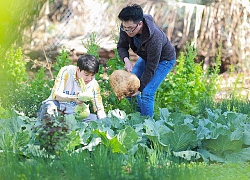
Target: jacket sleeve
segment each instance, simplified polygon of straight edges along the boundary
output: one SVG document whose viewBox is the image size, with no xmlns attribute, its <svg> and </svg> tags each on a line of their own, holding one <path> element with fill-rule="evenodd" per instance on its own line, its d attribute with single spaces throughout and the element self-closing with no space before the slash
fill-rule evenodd
<svg viewBox="0 0 250 180">
<path fill-rule="evenodd" d="M 56 99 L 57 94 L 58 95 L 62 97 L 67 96 L 67 95 L 63 93 L 64 89 L 66 85 L 67 79 L 68 81 L 69 74 L 66 68 L 64 67 L 62 68 L 61 68 L 55 80 L 54 85 L 52 91 L 52 99 Z"/>
<path fill-rule="evenodd" d="M 100 87 L 98 83 L 96 82 L 94 85 L 93 89 L 93 93 L 94 97 L 92 100 L 93 108 L 94 112 L 97 112 L 97 115 L 99 119 L 101 118 L 105 118 L 106 116 L 104 109 L 103 103 L 102 101 L 102 97 L 100 91 Z"/>
</svg>

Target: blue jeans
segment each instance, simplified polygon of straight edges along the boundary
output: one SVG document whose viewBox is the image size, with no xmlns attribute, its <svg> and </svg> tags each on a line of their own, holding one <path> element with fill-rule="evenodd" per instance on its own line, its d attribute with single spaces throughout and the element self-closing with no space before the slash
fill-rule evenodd
<svg viewBox="0 0 250 180">
<path fill-rule="evenodd" d="M 154 109 L 155 94 L 158 88 L 172 68 L 174 67 L 176 60 L 174 59 L 175 60 L 167 61 L 166 60 L 159 62 L 159 63 L 154 75 L 152 78 L 140 94 L 139 94 L 135 97 L 128 98 L 128 99 L 135 108 L 140 112 L 142 116 L 146 116 L 153 117 Z M 133 68 L 131 73 L 135 74 L 136 76 L 140 79 L 144 71 L 146 64 L 146 62 L 140 57 L 136 62 Z"/>
</svg>

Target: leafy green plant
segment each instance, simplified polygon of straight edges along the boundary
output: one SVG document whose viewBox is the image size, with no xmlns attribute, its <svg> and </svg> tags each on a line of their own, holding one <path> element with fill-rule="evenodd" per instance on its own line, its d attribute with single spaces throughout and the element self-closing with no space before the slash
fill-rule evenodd
<svg viewBox="0 0 250 180">
<path fill-rule="evenodd" d="M 177 64 L 173 70 L 173 72 L 168 75 L 166 80 L 162 83 L 158 90 L 156 94 L 156 107 L 167 107 L 171 111 L 180 111 L 184 113 L 195 113 L 197 110 L 197 104 L 206 97 L 206 90 L 203 71 L 201 65 L 194 62 L 194 60 L 197 54 L 197 50 L 191 46 L 187 44 L 187 50 L 184 52 L 182 52 L 177 60 Z"/>
<path fill-rule="evenodd" d="M 61 51 L 57 57 L 56 56 L 56 60 L 54 64 L 53 62 L 53 75 L 56 76 L 61 68 L 67 65 L 69 65 L 73 62 L 72 61 L 69 57 L 69 53 L 66 49 L 65 51 L 65 47 L 63 47 Z"/>
<path fill-rule="evenodd" d="M 107 74 L 110 75 L 111 75 L 114 70 L 123 69 L 124 69 L 124 63 L 120 58 L 118 54 L 118 53 L 117 49 L 114 49 L 115 56 L 114 58 L 110 58 L 108 62 L 107 63 L 108 67 L 107 70 Z M 113 35 L 115 43 L 116 45 L 118 42 L 118 36 L 114 35 Z"/>
<path fill-rule="evenodd" d="M 199 103 L 199 109 L 197 114 L 202 117 L 204 117 L 206 113 L 204 110 L 205 108 L 213 110 L 218 109 L 219 109 L 223 112 L 222 113 L 229 111 L 246 114 L 250 115 L 250 102 L 248 99 L 244 99 L 235 97 L 231 97 L 227 99 L 223 99 L 219 101 L 214 101 L 213 99 L 209 98 L 207 98 L 203 101 Z"/>
<path fill-rule="evenodd" d="M 97 39 L 96 34 L 94 31 L 90 36 L 86 43 L 82 42 L 83 46 L 87 49 L 87 54 L 90 54 L 94 56 L 98 59 L 99 59 L 99 56 L 98 51 L 100 47 L 98 42 Z"/>
<path fill-rule="evenodd" d="M 35 75 L 35 79 L 30 79 L 26 82 L 20 85 L 19 87 L 13 95 L 12 93 L 12 98 L 15 99 L 14 106 L 17 111 L 21 112 L 30 117 L 36 117 L 42 102 L 44 100 L 49 96 L 51 89 L 53 85 L 53 81 L 47 78 L 44 67 L 38 70 L 38 71 Z M 22 96 L 19 95 L 22 94 Z"/>
<path fill-rule="evenodd" d="M 13 92 L 9 94 L 10 104 L 11 102 L 11 107 L 20 112 L 30 117 L 36 117 L 40 107 L 43 100 L 47 99 L 51 91 L 51 89 L 53 85 L 53 79 L 51 79 L 47 76 L 46 71 L 47 70 L 42 67 L 35 73 L 35 78 L 31 78 L 23 79 L 22 83 L 20 83 L 20 79 L 16 88 L 15 88 Z M 62 66 L 68 65 L 71 63 L 71 59 L 69 59 L 69 52 L 67 51 L 63 48 L 62 50 L 56 58 L 56 62 L 53 64 L 52 69 L 54 75 L 57 75 Z M 26 74 L 25 70 L 27 69 L 23 69 Z"/>
<path fill-rule="evenodd" d="M 1 118 L 0 119 L 0 137 L 1 135 L 0 142 L 0 150 L 4 150 L 6 152 L 11 152 L 16 154 L 17 155 L 21 155 L 24 151 L 25 153 L 26 146 L 29 144 L 31 136 L 31 127 L 27 122 L 28 117 L 21 117 L 12 111 L 13 112 L 9 112 L 13 115 L 12 116 L 5 119 Z"/>
<path fill-rule="evenodd" d="M 0 101 L 2 106 L 6 108 L 11 108 L 16 101 L 15 99 L 11 97 L 12 95 L 16 93 L 16 89 L 18 89 L 20 85 L 21 84 L 27 80 L 28 76 L 27 72 L 26 71 L 26 63 L 23 57 L 22 50 L 19 46 L 16 50 L 13 44 L 10 49 L 6 52 L 5 56 L 2 58 L 5 60 L 1 62 L 0 67 L 0 76 L 2 77 L 0 83 Z"/>
<path fill-rule="evenodd" d="M 218 49 L 218 52 L 216 56 L 216 58 L 213 65 L 211 65 L 210 71 L 207 71 L 204 78 L 204 82 L 206 89 L 206 98 L 209 98 L 214 99 L 215 94 L 220 90 L 220 86 L 219 82 L 220 78 L 219 76 L 221 63 L 221 57 L 222 45 L 221 43 Z"/>
<path fill-rule="evenodd" d="M 159 119 L 145 118 L 141 117 L 136 113 L 128 115 L 121 111 L 117 110 L 110 111 L 107 118 L 96 121 L 89 122 L 89 123 L 76 121 L 73 115 L 61 116 L 59 118 L 49 117 L 44 118 L 40 124 L 36 124 L 26 117 L 22 116 L 17 116 L 14 121 L 19 123 L 19 126 L 9 124 L 0 124 L 2 129 L 1 133 L 5 133 L 9 125 L 12 133 L 3 135 L 2 144 L 0 148 L 7 147 L 8 150 L 14 146 L 14 152 L 18 154 L 26 154 L 26 156 L 32 156 L 45 153 L 56 155 L 60 155 L 62 151 L 73 152 L 94 151 L 101 145 L 107 148 L 109 152 L 127 155 L 134 155 L 142 149 L 151 153 L 156 150 L 162 153 L 166 153 L 167 160 L 179 159 L 179 162 L 202 161 L 207 162 L 249 162 L 250 144 L 249 138 L 250 134 L 249 130 L 250 120 L 246 114 L 231 112 L 226 112 L 222 113 L 221 110 L 214 110 L 206 109 L 206 117 L 196 117 L 177 112 L 171 113 L 166 109 L 161 109 L 161 114 Z M 25 139 L 25 143 L 17 142 L 18 148 L 12 144 L 19 139 Z M 33 148 L 36 144 L 41 149 L 35 153 Z M 150 161 L 154 163 L 154 158 L 152 154 Z M 25 130 L 24 134 L 20 133 Z M 15 132 L 18 137 L 14 136 Z M 31 129 L 32 123 L 34 127 Z M 14 122 L 9 120 L 7 122 Z M 4 126 L 6 130 L 3 130 Z"/>
<path fill-rule="evenodd" d="M 69 144 L 68 140 L 67 136 L 66 136 L 69 130 L 68 126 L 65 122 L 65 118 L 63 116 L 55 117 L 55 118 L 46 116 L 48 117 L 43 118 L 41 124 L 37 126 L 35 126 L 34 131 L 35 136 L 34 137 L 34 142 L 39 144 L 41 150 L 45 149 L 49 154 L 57 154 L 64 148 L 65 144 Z"/>
</svg>

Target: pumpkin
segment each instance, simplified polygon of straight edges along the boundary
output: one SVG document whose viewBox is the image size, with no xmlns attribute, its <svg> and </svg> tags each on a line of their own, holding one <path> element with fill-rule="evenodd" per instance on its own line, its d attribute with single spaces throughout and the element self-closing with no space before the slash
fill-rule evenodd
<svg viewBox="0 0 250 180">
<path fill-rule="evenodd" d="M 111 88 L 113 89 L 113 90 L 119 101 L 126 97 L 130 97 L 135 93 L 137 92 L 140 86 L 140 81 L 137 76 L 127 71 L 123 70 L 116 70 L 109 76 Z"/>
</svg>

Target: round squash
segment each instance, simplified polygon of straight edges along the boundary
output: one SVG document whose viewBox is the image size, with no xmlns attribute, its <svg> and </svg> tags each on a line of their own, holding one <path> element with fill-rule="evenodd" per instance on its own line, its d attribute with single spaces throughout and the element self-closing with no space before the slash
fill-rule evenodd
<svg viewBox="0 0 250 180">
<path fill-rule="evenodd" d="M 140 87 L 140 81 L 137 76 L 127 71 L 123 70 L 116 70 L 109 76 L 111 88 L 113 89 L 113 90 L 118 99 L 118 100 L 122 100 L 125 97 L 130 97 L 135 93 L 137 92 L 139 87 Z"/>
</svg>

